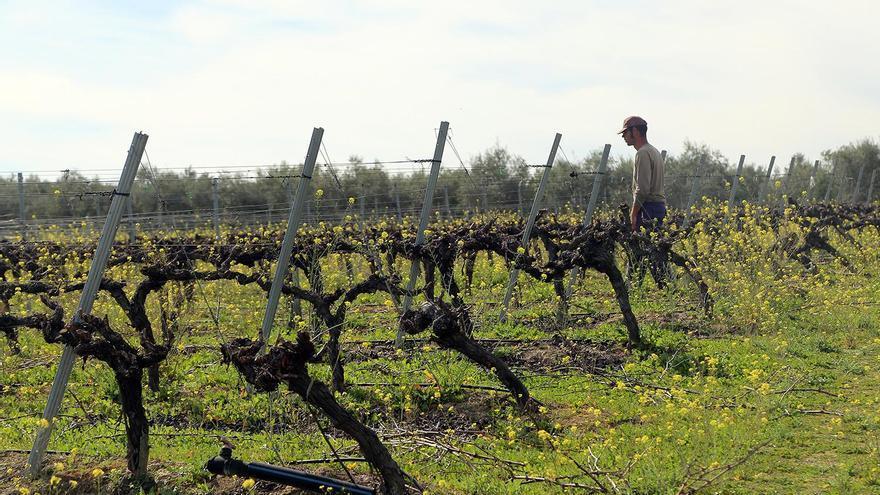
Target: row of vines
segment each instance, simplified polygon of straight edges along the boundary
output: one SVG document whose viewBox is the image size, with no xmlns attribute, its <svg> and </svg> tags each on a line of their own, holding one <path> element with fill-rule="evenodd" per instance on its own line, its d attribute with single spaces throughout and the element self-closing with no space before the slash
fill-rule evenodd
<svg viewBox="0 0 880 495">
<path fill-rule="evenodd" d="M 826 265 L 857 275 L 860 267 L 839 246 L 858 247 L 860 234 L 880 230 L 880 209 L 873 206 L 790 203 L 784 209 L 746 205 L 735 211 L 711 204 L 699 214 L 674 213 L 659 232 L 632 232 L 625 211 L 605 215 L 584 227 L 574 214 L 539 214 L 530 246 L 520 246 L 523 220 L 511 215 L 485 215 L 466 220 L 441 220 L 431 225 L 424 244 L 417 244 L 414 224 L 389 219 L 366 223 L 352 216 L 340 223 L 304 226 L 297 235 L 290 267 L 304 278 L 289 276 L 281 292 L 293 304 L 307 303 L 312 328 L 294 329 L 295 337 L 286 341 L 277 328 L 267 343 L 259 340 L 259 331 L 215 342 L 223 362 L 232 364 L 253 391 L 270 392 L 284 386 L 329 419 L 334 427 L 356 441 L 362 455 L 380 476 L 382 492 L 395 495 L 419 490 L 419 481 L 406 474 L 366 420 L 340 403 L 339 394 L 357 386 L 347 382 L 343 340 L 347 319 L 360 296 L 385 293 L 389 307 L 397 307 L 399 330 L 411 338 L 424 338 L 490 372 L 524 414 L 539 414 L 540 404 L 507 361 L 478 338 L 471 289 L 477 257 L 487 257 L 553 290 L 557 309 L 551 320 L 563 335 L 571 318 L 569 283 L 576 270 L 603 280 L 621 318 L 623 337 L 629 350 L 649 349 L 630 301 L 630 290 L 649 276 L 659 289 L 675 283 L 707 320 L 736 316 L 745 324 L 771 327 L 778 322 L 766 306 L 773 298 L 755 293 L 756 302 L 749 306 L 724 294 L 763 290 L 745 276 L 721 270 L 722 264 L 752 265 L 783 286 L 790 277 L 828 278 Z M 159 390 L 162 366 L 173 356 L 178 337 L 192 330 L 181 326 L 181 314 L 201 300 L 206 284 L 234 284 L 268 292 L 283 231 L 263 227 L 222 233 L 192 232 L 144 236 L 131 243 L 115 245 L 108 267 L 108 275 L 101 283 L 102 297 L 109 297 L 126 320 L 111 319 L 105 315 L 83 315 L 78 325 L 71 324 L 70 297 L 82 289 L 95 243 L 92 239 L 0 242 L 0 326 L 11 352 L 16 352 L 21 331 L 37 331 L 47 343 L 71 346 L 79 358 L 103 362 L 113 372 L 125 421 L 127 466 L 133 478 L 149 485 L 150 420 L 144 406 L 144 387 Z M 423 276 L 413 293 L 406 292 L 404 274 L 410 263 L 419 263 Z M 324 272 L 334 262 L 347 272 L 347 284 L 330 284 Z M 315 366 L 328 366 L 327 382 L 314 376 Z M 403 313 L 401 299 L 416 296 L 418 303 Z M 355 262 L 367 270 L 353 270 Z"/>
</svg>

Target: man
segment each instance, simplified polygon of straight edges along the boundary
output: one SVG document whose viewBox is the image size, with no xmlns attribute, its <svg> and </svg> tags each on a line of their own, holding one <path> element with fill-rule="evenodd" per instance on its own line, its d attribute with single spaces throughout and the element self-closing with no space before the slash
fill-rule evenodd
<svg viewBox="0 0 880 495">
<path fill-rule="evenodd" d="M 664 165 L 659 151 L 647 141 L 647 123 L 643 118 L 636 116 L 630 116 L 624 120 L 623 127 L 619 132 L 628 146 L 632 146 L 637 150 L 634 163 L 632 188 L 633 194 L 633 202 L 630 217 L 632 230 L 637 231 L 640 227 L 655 228 L 660 226 L 666 214 L 666 210 L 664 190 Z"/>
</svg>

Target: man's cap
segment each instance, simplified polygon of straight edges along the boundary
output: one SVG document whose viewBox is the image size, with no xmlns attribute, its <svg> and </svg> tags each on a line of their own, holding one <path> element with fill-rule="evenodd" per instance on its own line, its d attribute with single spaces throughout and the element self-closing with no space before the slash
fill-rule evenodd
<svg viewBox="0 0 880 495">
<path fill-rule="evenodd" d="M 624 120 L 622 129 L 617 134 L 621 134 L 629 128 L 642 125 L 647 127 L 647 122 L 642 118 L 638 116 L 630 116 Z"/>
</svg>

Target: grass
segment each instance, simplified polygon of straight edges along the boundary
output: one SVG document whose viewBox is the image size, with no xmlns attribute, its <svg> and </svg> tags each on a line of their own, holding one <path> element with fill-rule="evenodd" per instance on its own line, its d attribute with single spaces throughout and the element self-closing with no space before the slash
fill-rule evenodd
<svg viewBox="0 0 880 495">
<path fill-rule="evenodd" d="M 880 311 L 867 301 L 876 300 L 877 288 L 866 270 L 876 261 L 876 239 L 868 238 L 862 261 L 863 274 L 851 275 L 827 267 L 832 284 L 808 288 L 806 295 L 780 289 L 761 300 L 717 286 L 712 288 L 723 312 L 708 318 L 696 309 L 693 287 L 681 280 L 669 290 L 657 290 L 649 280 L 633 290 L 632 301 L 649 350 L 624 352 L 625 332 L 607 282 L 590 273 L 574 298 L 571 311 L 587 315 L 553 342 L 554 297 L 549 285 L 523 277 L 509 324 L 496 322 L 507 273 L 499 260 L 478 259 L 476 281 L 470 295 L 479 338 L 524 340 L 495 346 L 509 360 L 542 407 L 533 413 L 518 412 L 505 392 L 466 388 L 470 385 L 498 386 L 493 376 L 450 352 L 422 342 L 400 351 L 371 341 L 394 339 L 395 311 L 380 294 L 360 298 L 350 312 L 345 334 L 348 382 L 377 384 L 349 389 L 339 400 L 384 435 L 396 459 L 432 493 L 530 494 L 563 493 L 563 483 L 610 488 L 633 494 L 672 494 L 698 490 L 721 494 L 822 493 L 880 493 Z M 203 284 L 184 315 L 186 328 L 172 356 L 162 366 L 161 391 L 145 395 L 151 426 L 151 466 L 163 493 L 244 493 L 241 479 L 211 477 L 200 467 L 218 451 L 220 434 L 234 441 L 237 458 L 281 464 L 296 460 L 325 458 L 330 454 L 310 412 L 292 394 L 248 394 L 235 370 L 219 363 L 218 343 L 236 336 L 257 334 L 265 295 L 251 287 L 219 282 Z M 33 482 L 23 477 L 24 462 L 49 389 L 60 348 L 45 344 L 35 332 L 21 332 L 22 354 L 0 351 L 0 493 L 110 493 L 125 475 L 124 437 L 112 374 L 102 363 L 87 362 L 75 368 L 54 435 L 46 476 Z M 332 442 L 341 454 L 358 456 L 354 443 L 331 429 Z M 94 313 L 107 313 L 118 327 L 123 315 L 101 294 Z M 344 268 L 332 261 L 323 269 L 331 283 L 346 284 Z M 307 464 L 302 469 L 345 478 L 339 465 Z M 359 481 L 376 484 L 364 463 L 347 463 Z M 289 338 L 287 303 L 278 314 L 276 333 Z M 314 377 L 328 380 L 326 365 L 311 367 Z M 215 326 L 209 314 L 220 303 L 220 326 Z M 68 311 L 75 305 L 75 293 L 62 298 Z M 126 267 L 115 267 L 109 276 L 124 278 Z M 24 295 L 13 298 L 12 308 L 24 308 Z M 597 368 L 595 355 L 614 355 Z M 745 320 L 737 314 L 759 315 L 767 320 Z M 259 481 L 251 491 L 274 491 Z"/>
</svg>

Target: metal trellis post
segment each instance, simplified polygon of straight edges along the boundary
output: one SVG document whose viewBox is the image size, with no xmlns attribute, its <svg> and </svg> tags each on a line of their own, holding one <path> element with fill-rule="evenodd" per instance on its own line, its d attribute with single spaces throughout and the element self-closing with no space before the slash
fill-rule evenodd
<svg viewBox="0 0 880 495">
<path fill-rule="evenodd" d="M 219 208 L 219 179 L 215 177 L 212 180 L 212 191 L 213 213 L 213 226 L 215 231 L 215 235 L 219 236 L 220 231 Z"/>
<path fill-rule="evenodd" d="M 396 206 L 398 223 L 402 221 L 402 213 L 400 199 L 399 191 L 396 183 L 393 184 L 394 197 Z"/>
<path fill-rule="evenodd" d="M 424 231 L 427 227 L 432 207 L 434 191 L 435 190 L 447 138 L 449 123 L 442 120 L 438 133 L 429 176 L 422 208 L 415 242 L 417 246 L 424 243 Z M 415 259 L 411 265 L 407 289 L 407 293 L 404 298 L 402 309 L 404 313 L 409 310 L 412 300 L 411 294 L 415 287 L 416 282 L 420 272 L 420 263 Z M 400 348 L 404 339 L 403 331 L 399 328 L 395 340 L 395 347 Z"/>
<path fill-rule="evenodd" d="M 523 233 L 520 245 L 523 250 L 522 254 L 526 253 L 528 249 L 528 245 L 546 185 L 559 145 L 562 136 L 560 133 L 556 133 L 542 176 L 537 189 Z M 501 322 L 506 322 L 510 299 L 517 281 L 519 269 L 514 267 L 510 273 L 508 282 L 499 317 Z"/>
<path fill-rule="evenodd" d="M 824 198 L 824 202 L 829 202 L 830 200 L 832 190 L 837 168 L 837 160 L 833 158 L 832 163 L 833 163 L 832 168 L 831 174 L 829 177 L 829 181 L 826 190 Z"/>
<path fill-rule="evenodd" d="M 104 224 L 97 248 L 93 256 L 86 282 L 82 291 L 77 309 L 74 313 L 73 322 L 75 323 L 84 315 L 90 314 L 94 303 L 123 211 L 126 202 L 130 201 L 129 194 L 148 139 L 146 134 L 138 132 L 134 136 Z M 42 417 L 48 425 L 39 428 L 28 460 L 31 477 L 38 477 L 43 458 L 51 435 L 54 419 L 59 412 L 75 359 L 73 347 L 65 346 L 56 373 Z"/>
<path fill-rule="evenodd" d="M 785 199 L 790 187 L 791 179 L 795 165 L 796 159 L 796 155 L 793 155 L 791 159 L 790 164 L 787 171 L 785 176 L 783 176 L 782 182 L 780 190 L 780 197 L 779 202 L 780 210 L 784 211 L 786 203 Z"/>
<path fill-rule="evenodd" d="M 685 209 L 686 213 L 685 219 L 683 225 L 685 228 L 689 225 L 692 213 L 691 210 L 692 206 L 696 203 L 700 191 L 702 174 L 705 168 L 705 159 L 701 159 L 696 165 L 695 172 L 693 179 L 691 191 L 688 198 L 688 202 Z"/>
<path fill-rule="evenodd" d="M 521 179 L 518 183 L 517 189 L 517 193 L 518 215 L 522 215 L 524 213 L 523 209 L 522 196 L 522 190 L 523 180 Z"/>
<path fill-rule="evenodd" d="M 606 172 L 607 164 L 609 158 L 611 146 L 610 144 L 605 144 L 598 168 L 594 178 L 591 192 L 583 222 L 584 227 L 588 227 L 592 221 L 592 217 L 599 197 Z M 581 272 L 579 267 L 575 267 L 569 281 L 565 295 L 566 299 L 570 299 L 573 292 L 574 286 L 580 278 Z"/>
<path fill-rule="evenodd" d="M 851 203 L 857 203 L 861 185 L 862 179 L 865 167 L 863 163 L 859 170 L 856 181 L 855 186 L 853 193 L 851 197 Z"/>
<path fill-rule="evenodd" d="M 595 178 L 593 184 L 590 197 L 584 217 L 584 226 L 588 226 L 591 222 L 597 204 L 598 198 L 601 193 L 602 187 L 604 183 L 611 146 L 610 144 L 605 144 Z"/>
<path fill-rule="evenodd" d="M 866 198 L 866 204 L 870 204 L 873 199 L 873 195 L 875 179 L 877 171 L 876 167 L 872 172 Z"/>
<path fill-rule="evenodd" d="M 20 226 L 23 238 L 27 239 L 26 230 L 26 212 L 24 192 L 23 175 L 20 171 L 17 175 L 18 187 L 19 213 L 19 218 Z"/>
<path fill-rule="evenodd" d="M 293 248 L 294 240 L 302 219 L 302 212 L 306 197 L 309 184 L 312 177 L 324 130 L 319 127 L 313 129 L 311 140 L 298 184 L 296 194 L 290 210 L 286 229 L 273 278 L 261 327 L 260 339 L 264 350 L 269 338 L 277 309 L 282 287 L 286 278 Z"/>
<path fill-rule="evenodd" d="M 796 155 L 793 155 L 791 159 L 789 167 L 784 179 L 782 186 L 782 194 L 788 194 L 790 185 L 791 184 L 791 180 L 796 163 Z"/>
<path fill-rule="evenodd" d="M 285 182 L 285 189 L 289 211 L 293 209 L 295 196 L 293 191 L 291 179 L 286 177 Z M 302 317 L 302 311 L 301 302 L 299 298 L 293 295 L 291 307 L 291 311 L 298 316 Z M 299 271 L 295 266 L 292 271 L 292 284 L 296 287 L 300 287 Z"/>
<path fill-rule="evenodd" d="M 731 189 L 728 201 L 728 214 L 731 214 L 735 203 L 737 191 L 742 174 L 742 170 L 744 165 L 745 155 L 741 155 L 738 164 L 735 178 L 731 186 Z"/>
<path fill-rule="evenodd" d="M 765 180 L 759 184 L 759 190 L 757 199 L 757 203 L 762 203 L 766 199 L 765 197 L 767 184 L 769 183 L 776 157 L 772 155 L 767 170 Z"/>
<path fill-rule="evenodd" d="M 820 162 L 819 160 L 815 160 L 814 165 L 812 169 L 808 185 L 808 189 L 809 193 L 807 195 L 808 199 L 813 197 L 813 190 L 815 186 L 815 180 L 817 172 Z"/>
</svg>

